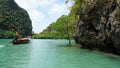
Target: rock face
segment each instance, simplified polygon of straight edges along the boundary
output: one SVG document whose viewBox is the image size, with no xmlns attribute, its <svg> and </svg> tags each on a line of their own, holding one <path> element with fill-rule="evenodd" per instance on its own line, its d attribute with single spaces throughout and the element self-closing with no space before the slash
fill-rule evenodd
<svg viewBox="0 0 120 68">
<path fill-rule="evenodd" d="M 16 4 L 14 0 L 0 0 L 0 31 L 5 30 L 3 31 L 8 31 L 13 32 L 18 31 L 22 36 L 26 36 L 31 34 L 32 32 L 32 23 L 26 10 L 23 9 Z M 0 34 L 5 35 L 4 33 L 0 33 Z M 2 35 L 1 38 L 4 38 Z"/>
<path fill-rule="evenodd" d="M 80 43 L 82 48 L 87 48 L 92 50 L 95 49 L 103 51 L 108 52 L 119 54 L 120 54 L 120 0 L 84 0 L 84 2 L 83 2 L 81 11 L 80 13 L 79 11 L 77 24 L 76 27 L 75 40 L 79 45 Z"/>
</svg>

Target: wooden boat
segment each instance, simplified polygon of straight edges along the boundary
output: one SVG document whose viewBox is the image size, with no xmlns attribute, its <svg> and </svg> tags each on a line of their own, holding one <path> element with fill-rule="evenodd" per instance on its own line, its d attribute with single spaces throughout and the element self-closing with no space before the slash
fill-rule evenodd
<svg viewBox="0 0 120 68">
<path fill-rule="evenodd" d="M 30 40 L 30 38 L 18 38 L 20 39 L 15 39 L 11 42 L 14 44 L 21 44 L 28 43 Z"/>
</svg>

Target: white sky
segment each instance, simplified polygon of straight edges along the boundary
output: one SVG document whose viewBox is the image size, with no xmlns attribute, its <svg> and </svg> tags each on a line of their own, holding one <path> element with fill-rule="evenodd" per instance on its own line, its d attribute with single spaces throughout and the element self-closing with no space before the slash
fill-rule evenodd
<svg viewBox="0 0 120 68">
<path fill-rule="evenodd" d="M 66 9 L 68 8 L 65 3 L 66 0 L 15 0 L 18 5 L 26 10 L 27 10 L 27 11 L 29 14 L 32 21 L 33 31 L 36 33 L 40 33 L 41 32 L 45 29 L 46 29 L 47 26 L 53 22 L 55 22 L 57 19 L 58 18 L 62 15 L 65 15 L 69 13 L 69 10 Z M 68 2 L 68 6 L 70 6 L 73 4 L 69 3 Z"/>
</svg>

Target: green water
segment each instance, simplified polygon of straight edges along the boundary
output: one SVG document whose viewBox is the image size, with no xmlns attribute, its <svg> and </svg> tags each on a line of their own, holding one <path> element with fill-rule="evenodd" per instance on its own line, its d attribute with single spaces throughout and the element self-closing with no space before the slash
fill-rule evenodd
<svg viewBox="0 0 120 68">
<path fill-rule="evenodd" d="M 110 55 L 108 54 L 95 51 L 91 51 L 82 49 L 79 48 L 74 46 L 75 47 L 68 47 L 64 46 L 67 45 L 68 41 L 64 40 L 41 40 L 43 39 L 37 40 L 31 40 L 30 43 L 26 44 L 18 45 L 12 45 L 14 44 L 5 45 L 11 40 L 7 39 L 0 39 L 0 68 L 120 68 L 120 57 L 114 55 Z"/>
</svg>

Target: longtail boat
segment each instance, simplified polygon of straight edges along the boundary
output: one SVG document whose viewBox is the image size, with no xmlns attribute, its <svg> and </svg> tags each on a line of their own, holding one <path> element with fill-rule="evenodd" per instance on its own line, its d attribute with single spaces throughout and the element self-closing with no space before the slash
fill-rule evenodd
<svg viewBox="0 0 120 68">
<path fill-rule="evenodd" d="M 18 38 L 20 39 L 15 39 L 11 42 L 14 44 L 21 44 L 28 43 L 30 40 L 30 38 Z"/>
</svg>

